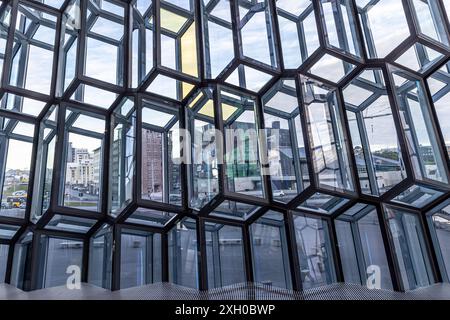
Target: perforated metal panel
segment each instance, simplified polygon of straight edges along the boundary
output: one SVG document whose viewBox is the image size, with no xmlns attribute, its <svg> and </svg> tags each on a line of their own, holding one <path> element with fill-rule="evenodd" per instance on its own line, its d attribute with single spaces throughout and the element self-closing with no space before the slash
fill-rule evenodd
<svg viewBox="0 0 450 320">
<path fill-rule="evenodd" d="M 302 292 L 296 292 L 253 283 L 244 283 L 206 291 L 200 291 L 167 283 L 158 283 L 145 286 L 114 291 L 110 291 L 83 283 L 80 290 L 69 290 L 64 286 L 27 292 L 22 291 L 10 285 L 0 285 L 0 300 L 90 300 L 203 300 L 220 301 L 239 300 L 243 301 L 286 300 L 407 300 L 450 300 L 450 284 L 440 284 L 404 293 L 382 290 L 370 290 L 363 286 L 348 284 L 337 284 L 306 290 Z"/>
</svg>

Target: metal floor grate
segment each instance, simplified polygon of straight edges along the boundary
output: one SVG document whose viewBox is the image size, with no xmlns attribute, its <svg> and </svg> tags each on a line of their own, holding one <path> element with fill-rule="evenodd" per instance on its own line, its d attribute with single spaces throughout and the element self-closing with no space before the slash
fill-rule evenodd
<svg viewBox="0 0 450 320">
<path fill-rule="evenodd" d="M 168 283 L 157 283 L 139 287 L 119 290 L 113 292 L 87 284 L 83 284 L 80 290 L 70 290 L 63 286 L 38 290 L 30 292 L 25 292 L 11 286 L 3 284 L 0 285 L 0 300 L 121 300 L 212 300 L 216 301 L 223 300 L 450 300 L 450 284 L 438 284 L 405 293 L 395 292 L 387 290 L 370 290 L 363 286 L 350 284 L 334 284 L 306 290 L 302 292 L 297 292 L 256 283 L 243 283 L 201 292 L 197 290 Z"/>
</svg>

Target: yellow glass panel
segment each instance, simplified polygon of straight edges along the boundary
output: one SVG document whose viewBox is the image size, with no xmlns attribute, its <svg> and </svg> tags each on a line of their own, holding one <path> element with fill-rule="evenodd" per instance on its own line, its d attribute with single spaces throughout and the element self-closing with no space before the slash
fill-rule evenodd
<svg viewBox="0 0 450 320">
<path fill-rule="evenodd" d="M 191 108 L 204 96 L 203 92 L 199 92 L 201 93 L 198 93 L 194 100 L 189 104 L 189 108 Z"/>
<path fill-rule="evenodd" d="M 183 99 L 191 92 L 194 87 L 195 86 L 191 84 L 186 82 L 183 82 L 182 85 L 182 95 Z"/>
<path fill-rule="evenodd" d="M 214 107 L 213 100 L 209 99 L 207 102 L 200 110 L 199 113 L 205 115 L 205 116 L 214 117 Z M 234 113 L 237 109 L 236 107 L 226 104 L 222 104 L 222 114 L 224 121 L 228 120 Z"/>
<path fill-rule="evenodd" d="M 226 121 L 234 114 L 237 109 L 236 107 L 226 104 L 222 103 L 222 117 L 224 121 Z"/>
<path fill-rule="evenodd" d="M 178 33 L 184 24 L 187 20 L 186 18 L 164 9 L 161 9 L 160 12 L 161 27 L 164 29 L 171 31 L 175 33 Z"/>
<path fill-rule="evenodd" d="M 191 25 L 184 34 L 181 38 L 181 50 L 182 72 L 193 76 L 198 77 L 197 49 L 196 44 L 196 32 L 195 23 L 192 23 Z"/>
<path fill-rule="evenodd" d="M 199 113 L 206 116 L 214 118 L 214 108 L 213 101 L 210 99 L 209 99 L 204 106 L 200 109 Z"/>
</svg>

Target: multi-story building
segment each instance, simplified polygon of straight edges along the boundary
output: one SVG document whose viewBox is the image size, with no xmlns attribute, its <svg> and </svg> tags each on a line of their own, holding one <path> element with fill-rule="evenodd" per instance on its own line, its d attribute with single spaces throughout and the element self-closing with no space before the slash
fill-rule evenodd
<svg viewBox="0 0 450 320">
<path fill-rule="evenodd" d="M 94 157 L 87 149 L 81 148 L 74 148 L 74 162 L 68 162 L 67 164 L 66 183 L 72 185 L 76 185 L 85 187 L 89 187 L 95 181 L 94 174 Z"/>
</svg>

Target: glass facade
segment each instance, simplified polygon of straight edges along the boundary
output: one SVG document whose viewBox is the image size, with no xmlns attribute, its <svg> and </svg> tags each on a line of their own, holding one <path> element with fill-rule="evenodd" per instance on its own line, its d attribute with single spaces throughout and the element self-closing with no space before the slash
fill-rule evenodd
<svg viewBox="0 0 450 320">
<path fill-rule="evenodd" d="M 450 6 L 448 1 L 421 0 L 176 0 L 60 0 L 0 0 L 0 280 L 25 290 L 65 285 L 74 279 L 112 290 L 165 282 L 206 290 L 250 281 L 292 290 L 311 289 L 340 281 L 399 291 L 411 290 L 450 280 L 449 222 L 450 172 Z"/>
</svg>

